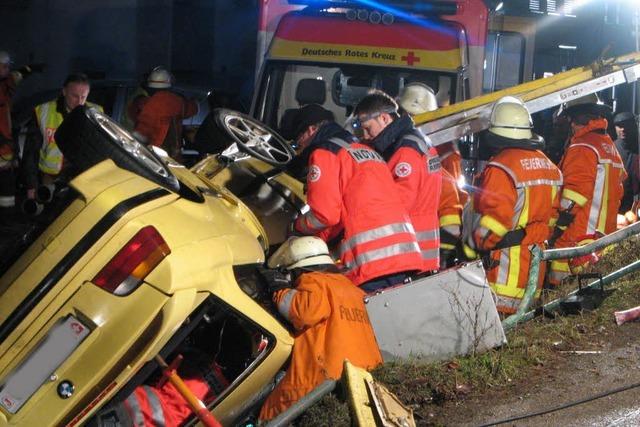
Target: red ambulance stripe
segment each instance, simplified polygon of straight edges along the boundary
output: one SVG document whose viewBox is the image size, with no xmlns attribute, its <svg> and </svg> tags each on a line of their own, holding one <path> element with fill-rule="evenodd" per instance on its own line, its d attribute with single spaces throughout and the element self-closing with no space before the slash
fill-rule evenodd
<svg viewBox="0 0 640 427">
<path fill-rule="evenodd" d="M 457 34 L 460 28 L 455 24 L 441 24 L 436 28 L 420 27 L 414 24 L 400 23 L 395 23 L 391 25 L 375 24 L 359 21 L 337 20 L 333 18 L 288 15 L 282 19 L 275 36 L 285 40 L 301 42 L 324 43 L 357 46 L 357 45 L 407 49 L 417 49 L 437 51 L 444 51 L 459 48 Z"/>
</svg>

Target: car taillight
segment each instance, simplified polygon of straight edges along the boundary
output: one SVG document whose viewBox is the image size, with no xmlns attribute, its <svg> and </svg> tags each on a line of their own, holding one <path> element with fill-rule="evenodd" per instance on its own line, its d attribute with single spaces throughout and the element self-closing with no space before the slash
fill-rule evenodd
<svg viewBox="0 0 640 427">
<path fill-rule="evenodd" d="M 138 287 L 146 276 L 171 252 L 167 244 L 157 230 L 152 226 L 148 226 L 141 229 L 102 269 L 93 279 L 93 283 L 105 290 L 116 295 L 127 295 Z"/>
</svg>

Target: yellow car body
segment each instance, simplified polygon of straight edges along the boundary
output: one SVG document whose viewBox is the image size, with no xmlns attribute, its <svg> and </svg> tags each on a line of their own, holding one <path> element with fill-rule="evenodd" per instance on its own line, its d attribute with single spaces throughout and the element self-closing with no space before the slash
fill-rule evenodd
<svg viewBox="0 0 640 427">
<path fill-rule="evenodd" d="M 67 206 L 0 278 L 0 426 L 18 425 L 25 426 L 81 425 L 125 387 L 191 320 L 187 321 L 207 301 L 207 313 L 224 313 L 243 325 L 250 325 L 250 332 L 268 344 L 247 355 L 247 364 L 209 407 L 223 426 L 233 423 L 251 403 L 256 402 L 290 355 L 293 339 L 290 333 L 272 314 L 267 305 L 241 287 L 238 270 L 243 266 L 262 264 L 269 245 L 265 230 L 251 211 L 229 191 L 206 177 L 206 168 L 201 164 L 199 173 L 194 173 L 168 160 L 169 168 L 182 184 L 198 194 L 201 200 L 194 201 L 119 166 L 110 160 L 104 160 L 74 178 L 69 185 L 74 194 Z M 125 295 L 114 295 L 93 283 L 96 276 L 140 230 L 148 226 L 155 228 L 170 250 L 135 289 Z M 83 335 L 71 348 L 61 349 L 52 343 L 66 326 L 65 321 L 80 328 Z M 46 369 L 41 367 L 57 357 L 62 358 L 60 363 Z"/>
</svg>

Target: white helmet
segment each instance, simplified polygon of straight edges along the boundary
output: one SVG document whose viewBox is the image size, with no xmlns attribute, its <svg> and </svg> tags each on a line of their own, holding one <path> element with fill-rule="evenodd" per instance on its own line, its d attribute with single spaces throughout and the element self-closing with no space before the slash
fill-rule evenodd
<svg viewBox="0 0 640 427">
<path fill-rule="evenodd" d="M 489 132 L 504 137 L 512 139 L 530 139 L 534 136 L 532 132 L 533 124 L 529 111 L 520 99 L 510 96 L 506 96 L 499 99 L 495 104 L 491 112 Z"/>
<path fill-rule="evenodd" d="M 329 255 L 329 251 L 327 245 L 322 239 L 312 236 L 306 236 L 304 237 L 292 237 L 282 244 L 268 260 L 268 268 L 275 268 L 281 267 L 287 270 L 310 266 L 328 264 L 334 264 L 332 259 Z"/>
<path fill-rule="evenodd" d="M 4 51 L 0 51 L 0 64 L 9 65 L 12 63 L 11 58 L 11 57 L 8 52 Z"/>
<path fill-rule="evenodd" d="M 162 67 L 155 67 L 148 76 L 147 83 L 148 88 L 163 89 L 171 88 L 173 79 L 172 75 L 169 71 Z"/>
<path fill-rule="evenodd" d="M 417 82 L 413 82 L 405 86 L 398 100 L 398 104 L 411 115 L 416 115 L 436 110 L 438 107 L 435 94 L 431 88 L 425 84 Z"/>
</svg>

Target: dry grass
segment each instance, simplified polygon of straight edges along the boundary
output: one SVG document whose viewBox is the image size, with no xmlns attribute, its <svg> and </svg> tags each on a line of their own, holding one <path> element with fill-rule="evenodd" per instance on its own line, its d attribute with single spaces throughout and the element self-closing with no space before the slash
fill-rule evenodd
<svg viewBox="0 0 640 427">
<path fill-rule="evenodd" d="M 421 425 L 437 425 L 442 418 L 434 415 L 441 403 L 464 400 L 469 395 L 485 393 L 489 390 L 493 392 L 504 392 L 517 383 L 522 383 L 554 365 L 553 360 L 563 356 L 559 351 L 598 349 L 605 345 L 608 337 L 617 327 L 613 320 L 613 311 L 622 310 L 640 305 L 640 273 L 633 273 L 613 283 L 608 287 L 615 290 L 597 310 L 571 316 L 558 316 L 554 318 L 538 318 L 517 327 L 508 334 L 508 344 L 482 354 L 456 358 L 450 361 L 438 363 L 427 363 L 417 359 L 407 361 L 387 363 L 373 372 L 375 378 L 386 385 L 403 401 L 414 409 L 417 423 Z M 348 409 L 335 398 L 326 398 L 308 412 L 306 418 L 298 425 L 348 425 Z M 636 239 L 630 239 L 609 251 L 592 270 L 606 274 L 638 259 L 640 252 L 640 242 Z M 548 302 L 575 289 L 578 283 L 574 281 L 545 296 Z M 332 418 L 335 412 L 339 413 L 339 419 Z"/>
</svg>

